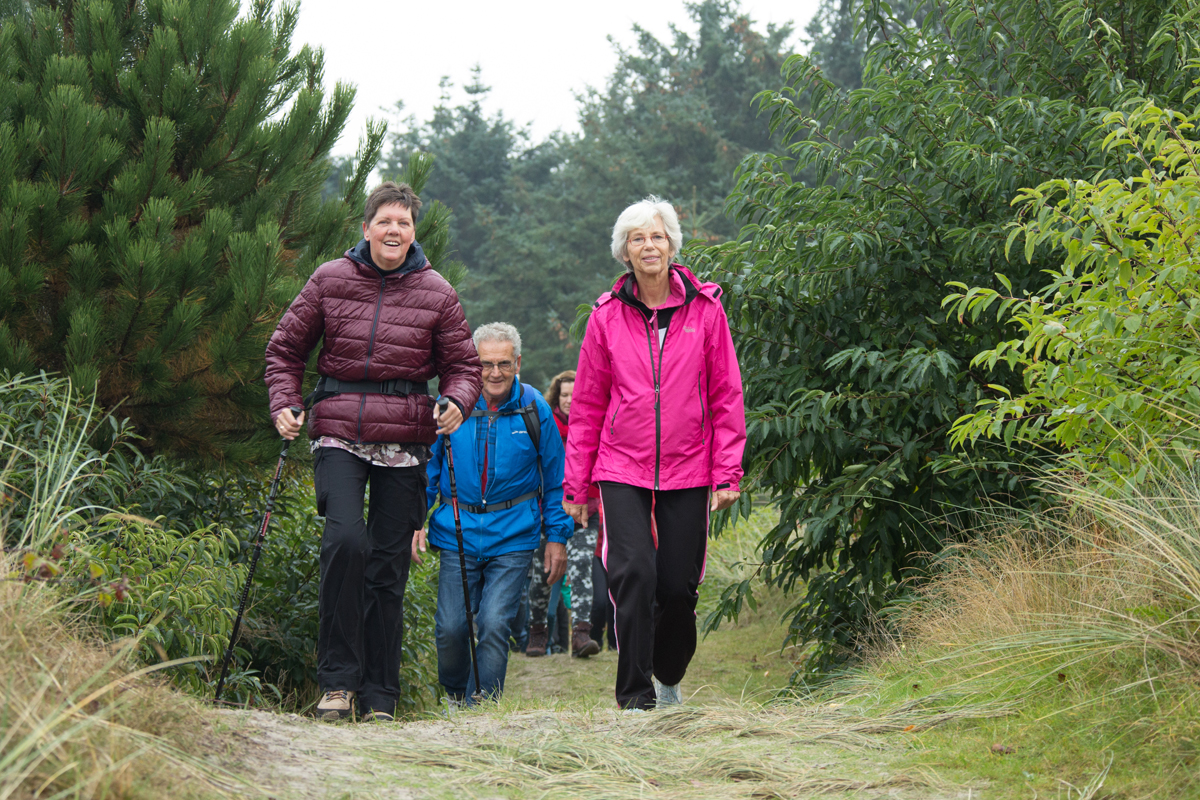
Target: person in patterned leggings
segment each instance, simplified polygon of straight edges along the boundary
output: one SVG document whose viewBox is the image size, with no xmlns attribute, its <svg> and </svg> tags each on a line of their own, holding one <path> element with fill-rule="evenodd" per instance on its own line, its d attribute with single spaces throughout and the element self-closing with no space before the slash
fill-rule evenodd
<svg viewBox="0 0 1200 800">
<path fill-rule="evenodd" d="M 593 592 L 592 569 L 600 522 L 598 488 L 592 487 L 589 496 L 590 524 L 586 527 L 576 524 L 575 532 L 567 544 L 568 563 L 565 578 L 571 590 L 571 609 L 574 620 L 571 637 L 571 653 L 573 657 L 585 658 L 600 652 L 601 645 L 591 637 L 591 623 Z M 551 587 L 546 582 L 542 572 L 534 567 L 531 577 L 530 600 L 530 630 L 526 656 L 540 656 L 547 653 L 549 634 L 546 624 Z M 545 395 L 564 443 L 567 437 L 568 421 L 575 378 L 575 370 L 567 370 L 556 375 Z"/>
</svg>

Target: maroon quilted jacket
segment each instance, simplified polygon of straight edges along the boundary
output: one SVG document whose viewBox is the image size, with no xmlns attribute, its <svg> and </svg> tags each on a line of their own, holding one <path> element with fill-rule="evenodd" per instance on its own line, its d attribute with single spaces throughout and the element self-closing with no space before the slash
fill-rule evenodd
<svg viewBox="0 0 1200 800">
<path fill-rule="evenodd" d="M 404 265 L 392 272 L 381 271 L 372 263 L 364 240 L 343 258 L 320 265 L 282 318 L 267 347 L 265 380 L 268 385 L 272 420 L 285 407 L 302 404 L 301 382 L 308 355 L 324 336 L 317 367 L 320 374 L 347 381 L 428 380 L 438 376 L 440 391 L 463 409 L 473 409 L 481 389 L 480 363 L 457 294 L 447 281 L 431 268 L 418 244 L 412 244 Z M 437 439 L 431 411 L 435 400 L 429 395 L 396 396 L 368 393 L 343 393 L 321 400 L 310 410 L 307 422 L 310 438 L 333 436 L 350 442 L 431 444 Z"/>
</svg>

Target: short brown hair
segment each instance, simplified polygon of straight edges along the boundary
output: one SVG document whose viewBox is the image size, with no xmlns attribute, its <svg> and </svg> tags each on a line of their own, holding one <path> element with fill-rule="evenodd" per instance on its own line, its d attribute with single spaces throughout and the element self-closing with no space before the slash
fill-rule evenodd
<svg viewBox="0 0 1200 800">
<path fill-rule="evenodd" d="M 576 378 L 576 370 L 566 370 L 554 376 L 550 385 L 544 396 L 553 411 L 558 411 L 561 396 L 561 385 L 566 382 L 574 382 Z"/>
<path fill-rule="evenodd" d="M 398 204 L 408 209 L 413 216 L 414 222 L 421 206 L 421 200 L 412 187 L 405 183 L 398 184 L 392 181 L 385 181 L 371 192 L 366 202 L 364 213 L 364 224 L 370 225 L 379 208 L 386 205 Z"/>
</svg>

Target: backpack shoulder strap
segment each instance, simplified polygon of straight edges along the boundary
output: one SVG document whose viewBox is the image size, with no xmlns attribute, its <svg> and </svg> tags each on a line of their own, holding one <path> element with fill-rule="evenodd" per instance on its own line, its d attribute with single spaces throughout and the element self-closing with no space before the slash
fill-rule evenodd
<svg viewBox="0 0 1200 800">
<path fill-rule="evenodd" d="M 536 451 L 540 453 L 540 417 L 537 408 L 536 402 L 533 402 L 521 408 L 519 413 L 522 415 L 528 433 Z"/>
</svg>

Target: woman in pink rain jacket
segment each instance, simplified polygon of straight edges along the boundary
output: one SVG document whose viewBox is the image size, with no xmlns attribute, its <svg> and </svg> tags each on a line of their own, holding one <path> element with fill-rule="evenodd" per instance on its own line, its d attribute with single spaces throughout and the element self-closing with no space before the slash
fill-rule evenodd
<svg viewBox="0 0 1200 800">
<path fill-rule="evenodd" d="M 700 282 L 688 269 L 671 261 L 683 242 L 677 216 L 670 204 L 652 196 L 624 210 L 613 229 L 612 252 L 630 271 L 596 302 L 580 352 L 568 435 L 564 507 L 580 524 L 587 525 L 587 488 L 599 482 L 604 519 L 602 556 L 614 605 L 619 654 L 615 697 L 622 708 L 646 709 L 681 702 L 679 684 L 696 649 L 695 608 L 703 575 L 710 512 L 729 507 L 737 500 L 746 432 L 740 372 L 718 285 Z"/>
</svg>

